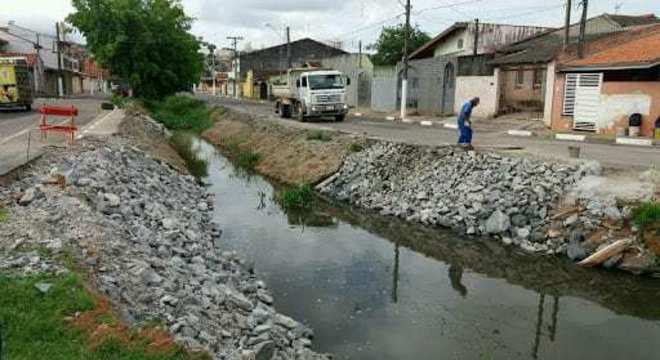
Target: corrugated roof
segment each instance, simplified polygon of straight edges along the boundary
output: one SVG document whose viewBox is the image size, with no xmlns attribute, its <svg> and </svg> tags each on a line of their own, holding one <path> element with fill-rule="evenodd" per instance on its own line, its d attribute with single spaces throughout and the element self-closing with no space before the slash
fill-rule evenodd
<svg viewBox="0 0 660 360">
<path fill-rule="evenodd" d="M 507 47 L 502 50 L 508 54 L 498 57 L 490 63 L 494 65 L 508 65 L 544 63 L 551 61 L 563 50 L 563 34 L 556 32 L 551 32 L 539 37 Z M 610 34 L 592 34 L 585 36 L 586 41 L 591 41 L 608 36 Z M 570 43 L 577 43 L 577 37 L 571 37 Z"/>
<path fill-rule="evenodd" d="M 649 25 L 653 24 L 660 23 L 660 19 L 653 14 L 649 14 L 636 16 L 625 15 L 609 14 L 604 14 L 609 18 L 624 28 L 634 26 Z"/>
<path fill-rule="evenodd" d="M 637 67 L 645 65 L 652 66 L 657 65 L 660 61 L 660 30 L 660 26 L 656 26 L 641 34 L 639 37 L 631 39 L 623 44 L 613 44 L 601 51 L 582 59 L 574 60 L 563 64 L 562 69 L 571 68 L 607 68 L 614 67 L 618 68 L 633 67 Z"/>
</svg>

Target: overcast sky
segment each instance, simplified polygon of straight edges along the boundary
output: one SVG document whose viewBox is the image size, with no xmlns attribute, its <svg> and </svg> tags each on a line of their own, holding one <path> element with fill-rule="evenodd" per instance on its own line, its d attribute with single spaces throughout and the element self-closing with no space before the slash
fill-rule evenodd
<svg viewBox="0 0 660 360">
<path fill-rule="evenodd" d="M 193 32 L 222 47 L 230 46 L 226 36 L 240 35 L 245 38 L 242 47 L 248 44 L 255 49 L 276 44 L 282 41 L 285 25 L 291 26 L 293 39 L 311 37 L 320 40 L 342 40 L 344 48 L 352 50 L 357 48 L 358 41 L 368 44 L 375 41 L 383 25 L 391 25 L 403 21 L 403 0 L 182 0 L 188 14 L 196 19 Z M 412 21 L 431 35 L 435 35 L 454 22 L 479 18 L 483 21 L 490 22 L 552 26 L 560 26 L 563 20 L 565 0 L 412 0 L 413 10 Z M 54 22 L 62 19 L 73 10 L 69 0 L 3 0 L 0 25 L 14 19 L 18 25 L 54 34 Z M 591 0 L 589 15 L 594 16 L 605 12 L 612 13 L 618 12 L 622 14 L 641 14 L 654 13 L 660 16 L 660 0 Z M 573 21 L 579 20 L 579 10 L 573 9 Z"/>
</svg>

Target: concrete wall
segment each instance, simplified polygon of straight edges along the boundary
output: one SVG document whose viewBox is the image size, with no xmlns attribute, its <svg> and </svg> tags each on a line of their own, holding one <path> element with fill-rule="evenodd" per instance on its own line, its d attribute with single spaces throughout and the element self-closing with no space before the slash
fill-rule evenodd
<svg viewBox="0 0 660 360">
<path fill-rule="evenodd" d="M 597 124 L 599 133 L 614 134 L 621 128 L 628 128 L 628 119 L 631 114 L 638 113 L 643 115 L 641 135 L 645 137 L 653 137 L 655 122 L 660 116 L 660 81 L 628 81 L 626 82 L 604 82 L 601 92 L 601 104 L 599 108 L 599 119 Z M 552 130 L 563 131 L 571 130 L 573 126 L 573 117 L 562 115 L 564 95 L 565 73 L 559 73 L 556 79 L 554 90 L 552 113 Z"/>
<path fill-rule="evenodd" d="M 473 46 L 473 38 L 469 36 L 467 30 L 459 30 L 448 36 L 436 47 L 434 53 L 434 57 L 440 57 L 450 55 L 455 55 L 455 56 L 471 54 Z M 459 40 L 463 40 L 463 46 L 459 48 L 458 46 Z"/>
<path fill-rule="evenodd" d="M 347 101 L 350 107 L 371 107 L 371 95 L 374 67 L 368 55 L 350 54 L 322 59 L 321 63 L 324 67 L 340 71 L 351 79 L 351 83 L 347 88 Z M 360 63 L 360 56 L 362 61 Z"/>
<path fill-rule="evenodd" d="M 455 99 L 455 112 L 459 113 L 465 102 L 477 96 L 480 97 L 480 105 L 473 110 L 473 115 L 479 117 L 486 117 L 484 118 L 494 117 L 498 112 L 499 93 L 498 80 L 499 72 L 492 76 L 465 76 L 457 78 L 457 85 Z"/>
<path fill-rule="evenodd" d="M 412 111 L 417 110 L 420 114 L 429 115 L 441 114 L 443 101 L 443 84 L 445 80 L 445 67 L 450 63 L 454 65 L 455 75 L 458 69 L 457 59 L 454 57 L 438 57 L 411 61 L 409 73 L 409 106 Z M 455 91 L 446 95 L 451 97 L 451 101 L 449 107 L 449 111 L 453 110 Z M 398 96 L 400 99 L 400 90 Z"/>
<path fill-rule="evenodd" d="M 556 70 L 556 62 L 552 61 L 548 66 L 546 73 L 546 78 L 544 100 L 543 120 L 546 127 L 551 127 L 552 119 L 552 115 L 554 104 L 553 98 L 554 94 L 554 89 L 557 75 Z"/>
</svg>

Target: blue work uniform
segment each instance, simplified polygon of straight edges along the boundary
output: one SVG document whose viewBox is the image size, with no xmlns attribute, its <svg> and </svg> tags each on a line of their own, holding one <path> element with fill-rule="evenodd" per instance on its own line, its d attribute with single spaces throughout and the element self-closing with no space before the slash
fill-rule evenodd
<svg viewBox="0 0 660 360">
<path fill-rule="evenodd" d="M 467 101 L 463 106 L 458 117 L 459 140 L 458 143 L 461 144 L 471 144 L 472 140 L 472 129 L 470 125 L 470 120 L 472 112 L 474 106 L 471 101 Z"/>
</svg>

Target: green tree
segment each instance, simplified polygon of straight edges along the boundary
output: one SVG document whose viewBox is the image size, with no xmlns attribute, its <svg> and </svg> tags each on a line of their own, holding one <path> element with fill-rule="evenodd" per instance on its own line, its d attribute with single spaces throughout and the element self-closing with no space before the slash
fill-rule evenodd
<svg viewBox="0 0 660 360">
<path fill-rule="evenodd" d="M 75 11 L 66 19 L 85 36 L 88 47 L 102 65 L 131 86 L 136 96 L 152 99 L 158 99 L 190 88 L 199 78 L 203 69 L 203 56 L 200 52 L 200 42 L 189 32 L 193 19 L 186 15 L 179 0 L 72 0 Z"/>
<path fill-rule="evenodd" d="M 372 57 L 372 62 L 376 65 L 394 65 L 403 59 L 405 32 L 405 24 L 388 27 L 384 27 L 378 40 L 375 44 L 370 45 L 368 49 L 377 51 Z M 409 48 L 411 52 L 420 47 L 431 40 L 430 36 L 420 30 L 418 25 L 410 28 L 410 39 Z"/>
</svg>

